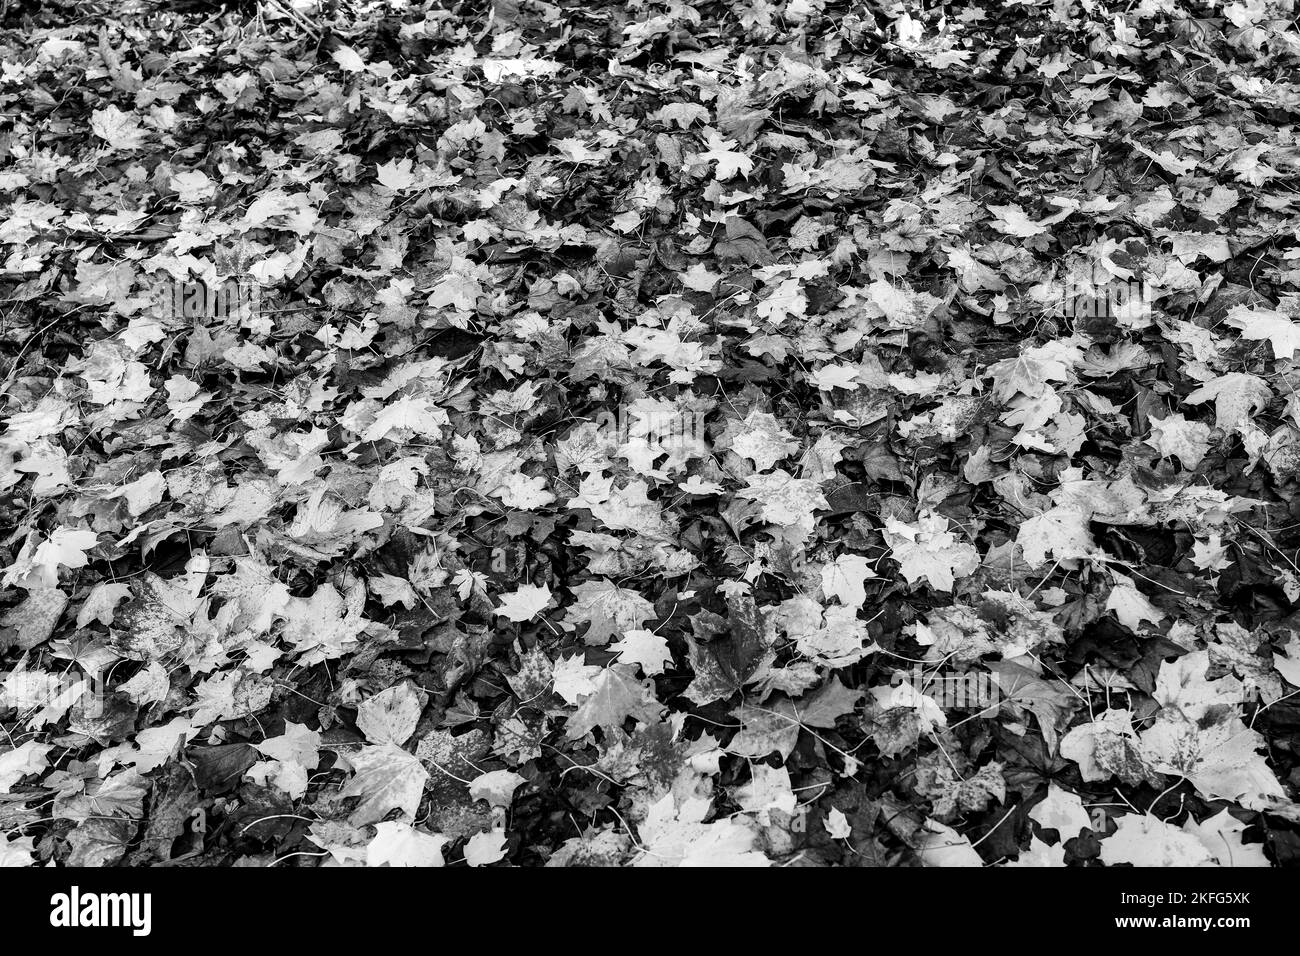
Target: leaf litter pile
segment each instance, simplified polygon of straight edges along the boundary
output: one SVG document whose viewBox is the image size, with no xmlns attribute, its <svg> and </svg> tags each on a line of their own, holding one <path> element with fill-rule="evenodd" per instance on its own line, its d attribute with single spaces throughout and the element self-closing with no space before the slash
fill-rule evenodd
<svg viewBox="0 0 1300 956">
<path fill-rule="evenodd" d="M 1300 498 L 1300 218 L 1297 201 L 1300 36 L 1292 0 L 972 3 L 939 9 L 840 2 L 416 4 L 270 0 L 241 5 L 124 3 L 8 6 L 2 43 L 0 419 L 0 865 L 847 865 L 851 866 L 1292 865 L 1300 855 Z"/>
</svg>

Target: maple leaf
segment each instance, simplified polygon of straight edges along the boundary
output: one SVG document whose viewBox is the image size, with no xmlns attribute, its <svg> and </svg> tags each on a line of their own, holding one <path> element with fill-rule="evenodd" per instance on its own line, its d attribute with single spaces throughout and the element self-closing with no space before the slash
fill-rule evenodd
<svg viewBox="0 0 1300 956">
<path fill-rule="evenodd" d="M 973 662 L 987 654 L 996 652 L 1007 658 L 1023 656 L 1042 643 L 1062 641 L 1062 635 L 1049 614 L 1033 610 L 1017 593 L 986 591 L 980 604 L 974 608 L 957 605 L 932 611 L 925 622 L 916 624 L 916 640 L 927 647 L 926 659 L 936 661 Z"/>
<path fill-rule="evenodd" d="M 633 480 L 621 489 L 613 489 L 607 501 L 591 504 L 589 508 L 593 516 L 609 530 L 630 530 L 644 535 L 660 537 L 666 536 L 668 526 L 659 503 L 647 497 L 648 485 L 642 480 Z"/>
<path fill-rule="evenodd" d="M 472 592 L 486 595 L 488 583 L 487 575 L 481 572 L 477 572 L 462 568 L 453 577 L 453 583 L 461 600 L 468 601 Z"/>
<path fill-rule="evenodd" d="M 553 687 L 556 693 L 571 705 L 576 704 L 584 697 L 594 692 L 596 678 L 603 670 L 599 665 L 586 665 L 582 654 L 574 656 L 562 658 L 555 664 L 553 671 Z"/>
<path fill-rule="evenodd" d="M 922 734 L 931 734 L 935 729 L 948 726 L 946 716 L 933 698 L 918 691 L 908 683 L 902 683 L 895 686 L 871 687 L 870 692 L 873 699 L 867 715 L 872 727 L 872 738 L 882 754 L 890 756 L 903 752 L 916 744 Z"/>
<path fill-rule="evenodd" d="M 797 642 L 799 652 L 819 663 L 835 667 L 848 666 L 876 649 L 874 643 L 868 646 L 866 624 L 858 619 L 856 608 L 837 605 L 824 608 L 811 598 L 797 597 L 784 602 L 772 620 Z"/>
<path fill-rule="evenodd" d="M 233 673 L 222 673 L 211 676 L 199 683 L 195 688 L 195 701 L 189 708 L 193 713 L 193 720 L 200 725 L 240 716 L 242 708 L 235 702 L 235 692 L 241 681 L 240 675 Z"/>
<path fill-rule="evenodd" d="M 601 829 L 591 828 L 584 831 L 580 836 L 566 840 L 547 863 L 547 867 L 576 866 L 601 867 L 613 867 L 621 864 L 631 844 L 630 838 L 618 832 L 612 826 Z"/>
<path fill-rule="evenodd" d="M 286 535 L 309 553 L 321 557 L 333 556 L 341 553 L 366 532 L 382 526 L 383 520 L 381 516 L 372 512 L 348 509 L 342 502 L 326 496 L 326 489 L 322 486 L 312 493 L 308 500 L 299 505 L 293 521 L 286 530 Z"/>
<path fill-rule="evenodd" d="M 631 717 L 643 723 L 658 723 L 663 707 L 655 697 L 653 681 L 635 679 L 633 669 L 627 665 L 611 664 L 594 679 L 592 692 L 581 700 L 577 709 L 569 718 L 566 727 L 566 735 L 569 740 L 578 739 L 598 726 L 608 732 L 620 729 L 627 718 Z"/>
<path fill-rule="evenodd" d="M 832 675 L 829 680 L 815 691 L 792 705 L 799 721 L 803 725 L 816 728 L 833 729 L 840 718 L 854 712 L 858 703 L 865 695 L 865 691 L 849 689 L 842 682 L 837 675 Z"/>
<path fill-rule="evenodd" d="M 1223 799 L 1239 803 L 1249 809 L 1264 809 L 1273 798 L 1286 799 L 1286 793 L 1263 757 L 1256 752 L 1267 744 L 1262 735 L 1246 726 L 1239 718 L 1234 716 L 1205 725 L 1180 718 L 1163 717 L 1141 734 L 1141 751 L 1148 764 L 1157 771 L 1186 777 L 1207 799 Z"/>
<path fill-rule="evenodd" d="M 523 585 L 513 592 L 502 596 L 502 603 L 494 612 L 516 623 L 527 621 L 543 610 L 551 602 L 552 594 L 548 586 L 544 584 L 539 586 Z"/>
<path fill-rule="evenodd" d="M 1137 588 L 1133 580 L 1121 574 L 1112 572 L 1116 582 L 1107 598 L 1105 609 L 1114 612 L 1123 625 L 1136 633 L 1144 620 L 1156 626 L 1167 616 L 1152 604 Z"/>
<path fill-rule="evenodd" d="M 915 838 L 915 849 L 922 866 L 935 867 L 982 867 L 984 862 L 975 851 L 969 839 L 947 826 L 934 820 L 928 820 Z"/>
<path fill-rule="evenodd" d="M 1087 525 L 1086 516 L 1078 509 L 1066 506 L 1056 506 L 1021 523 L 1015 542 L 1021 547 L 1025 559 L 1031 567 L 1037 567 L 1045 562 L 1050 552 L 1057 561 L 1092 557 L 1098 552 Z"/>
<path fill-rule="evenodd" d="M 269 631 L 275 618 L 284 616 L 291 602 L 290 590 L 275 577 L 273 569 L 256 556 L 242 556 L 235 559 L 234 574 L 217 576 L 212 586 L 212 593 L 234 602 L 239 609 L 234 624 L 259 635 Z"/>
<path fill-rule="evenodd" d="M 442 427 L 450 421 L 445 411 L 424 398 L 403 396 L 383 408 L 376 416 L 373 422 L 361 434 L 362 441 L 377 441 L 387 438 L 394 433 L 399 440 L 405 440 L 414 435 L 419 435 L 435 441 L 442 436 Z"/>
<path fill-rule="evenodd" d="M 0 754 L 0 794 L 9 794 L 13 786 L 25 776 L 42 773 L 49 766 L 48 755 L 54 747 L 30 740 Z"/>
<path fill-rule="evenodd" d="M 846 365 L 824 365 L 817 369 L 809 379 L 819 390 L 830 391 L 837 388 L 852 391 L 860 387 L 860 383 L 856 381 L 859 371 L 856 367 Z"/>
<path fill-rule="evenodd" d="M 412 171 L 412 162 L 409 158 L 391 160 L 376 167 L 376 173 L 377 179 L 381 185 L 395 192 L 405 191 L 415 184 L 416 178 Z"/>
<path fill-rule="evenodd" d="M 1242 331 L 1242 337 L 1249 340 L 1268 340 L 1276 359 L 1290 359 L 1300 346 L 1300 327 L 1287 314 L 1267 309 L 1255 309 L 1239 304 L 1229 311 L 1225 321 Z"/>
<path fill-rule="evenodd" d="M 1214 860 L 1198 837 L 1149 814 L 1124 814 L 1117 822 L 1117 830 L 1101 842 L 1101 860 L 1108 865 L 1127 863 L 1136 866 L 1198 866 L 1213 865 Z"/>
<path fill-rule="evenodd" d="M 987 205 L 988 210 L 994 214 L 995 218 L 993 222 L 994 227 L 1006 234 L 1021 238 L 1030 238 L 1048 232 L 1047 228 L 1041 224 L 1031 221 L 1023 208 L 1014 204 L 1009 205 Z"/>
<path fill-rule="evenodd" d="M 1243 700 L 1243 689 L 1241 683 L 1230 675 L 1211 680 L 1207 677 L 1210 666 L 1210 653 L 1206 650 L 1185 654 L 1172 662 L 1162 661 L 1152 696 L 1161 706 L 1189 721 L 1200 722 L 1210 713 L 1233 708 Z"/>
<path fill-rule="evenodd" d="M 506 857 L 507 836 L 503 828 L 490 831 L 480 832 L 471 837 L 465 848 L 465 862 L 472 867 L 483 866 L 498 862 Z"/>
<path fill-rule="evenodd" d="M 679 804 L 670 792 L 650 806 L 646 819 L 639 825 L 641 852 L 631 865 L 665 867 L 765 867 L 772 864 L 756 847 L 757 835 L 752 828 L 737 820 L 725 818 L 708 823 L 703 822 L 710 809 L 710 802 L 704 799 L 688 798 Z"/>
<path fill-rule="evenodd" d="M 311 825 L 307 835 L 309 839 L 327 853 L 335 865 L 342 866 L 364 865 L 366 860 L 365 845 L 370 841 L 362 829 L 340 821 L 322 821 L 318 820 Z M 399 836 L 404 833 L 400 830 L 396 830 Z"/>
<path fill-rule="evenodd" d="M 672 103 L 664 106 L 649 117 L 660 122 L 676 124 L 680 128 L 685 129 L 697 121 L 702 122 L 707 122 L 709 115 L 709 111 L 699 104 L 689 103 Z"/>
<path fill-rule="evenodd" d="M 111 498 L 125 498 L 131 516 L 138 516 L 162 500 L 165 489 L 165 479 L 160 471 L 152 471 L 110 493 Z"/>
<path fill-rule="evenodd" d="M 1264 758 L 1256 752 L 1266 744 L 1261 734 L 1245 725 L 1236 714 L 1242 695 L 1242 684 L 1230 675 L 1209 680 L 1209 652 L 1199 651 L 1162 665 L 1153 695 L 1163 708 L 1154 724 L 1142 733 L 1140 744 L 1142 759 L 1154 770 L 1186 777 L 1207 798 L 1237 801 L 1249 809 L 1259 809 L 1287 796 Z"/>
<path fill-rule="evenodd" d="M 1139 738 L 1133 726 L 1133 715 L 1127 710 L 1111 709 L 1087 722 L 1070 729 L 1060 741 L 1060 754 L 1078 764 L 1082 778 L 1089 782 L 1106 780 L 1115 775 L 1130 785 L 1156 781 L 1160 778 L 1149 768 L 1141 752 Z"/>
<path fill-rule="evenodd" d="M 444 865 L 443 849 L 450 841 L 444 836 L 419 830 L 403 821 L 385 821 L 375 824 L 376 834 L 365 849 L 365 862 L 367 867 L 440 867 Z"/>
<path fill-rule="evenodd" d="M 547 488 L 546 478 L 542 476 L 527 476 L 520 473 L 513 473 L 499 486 L 491 492 L 493 496 L 497 497 L 508 507 L 524 510 L 532 510 L 542 507 L 555 501 L 555 497 Z"/>
<path fill-rule="evenodd" d="M 785 471 L 779 469 L 771 473 L 747 476 L 747 487 L 736 492 L 736 496 L 756 500 L 760 503 L 763 520 L 784 526 L 804 527 L 810 530 L 813 522 L 812 512 L 817 509 L 827 509 L 829 505 L 816 482 L 808 479 L 797 478 Z"/>
<path fill-rule="evenodd" d="M 1272 391 L 1266 382 L 1257 376 L 1240 372 L 1232 372 L 1213 378 L 1187 396 L 1184 401 L 1191 405 L 1213 400 L 1216 408 L 1216 427 L 1228 430 L 1236 430 L 1249 422 L 1253 415 L 1265 408 L 1272 396 Z"/>
<path fill-rule="evenodd" d="M 933 815 L 936 820 L 949 821 L 961 813 L 979 812 L 986 809 L 992 800 L 1006 802 L 1006 788 L 1002 765 L 996 762 L 988 764 L 973 773 L 958 763 L 962 769 L 960 774 L 943 754 L 932 754 L 920 760 L 915 778 L 916 791 L 931 802 Z"/>
<path fill-rule="evenodd" d="M 266 756 L 284 763 L 295 764 L 309 770 L 315 768 L 319 762 L 319 752 L 322 740 L 321 735 L 302 724 L 286 721 L 284 733 L 275 737 L 269 737 L 251 746 Z"/>
<path fill-rule="evenodd" d="M 738 144 L 733 140 L 727 139 L 712 130 L 706 130 L 705 139 L 709 149 L 699 155 L 702 160 L 716 162 L 716 179 L 723 181 L 731 178 L 737 174 L 747 177 L 754 167 L 754 160 L 742 153 L 732 149 Z"/>
<path fill-rule="evenodd" d="M 1062 843 L 1051 847 L 1035 836 L 1031 838 L 1029 850 L 1021 852 L 1017 859 L 1004 865 L 1010 867 L 1064 867 L 1065 850 Z"/>
<path fill-rule="evenodd" d="M 1050 381 L 1067 381 L 1069 377 L 1069 365 L 1059 357 L 1040 353 L 1030 350 L 996 363 L 988 369 L 988 374 L 994 378 L 994 394 L 1001 401 L 1010 401 L 1017 393 L 1033 397 L 1052 392 Z"/>
<path fill-rule="evenodd" d="M 823 592 L 829 596 L 834 596 L 845 606 L 857 608 L 862 606 L 866 599 L 864 583 L 867 577 L 876 577 L 865 557 L 853 554 L 844 554 L 837 557 L 834 561 L 823 566 L 821 570 L 821 583 Z"/>
<path fill-rule="evenodd" d="M 677 274 L 683 285 L 693 291 L 705 293 L 712 292 L 721 278 L 721 274 L 712 271 L 703 263 L 696 262 L 686 271 Z"/>
<path fill-rule="evenodd" d="M 195 582 L 185 577 L 166 580 L 149 571 L 140 578 L 130 580 L 133 600 L 117 613 L 115 620 L 119 627 L 112 632 L 114 646 L 123 655 L 136 660 L 155 661 L 180 651 L 192 638 L 200 619 L 205 616 L 206 600 L 197 596 Z"/>
<path fill-rule="evenodd" d="M 535 646 L 519 656 L 520 666 L 518 672 L 506 677 L 511 689 L 521 701 L 532 701 L 540 698 L 551 690 L 555 667 L 550 658 L 540 646 Z"/>
<path fill-rule="evenodd" d="M 1293 636 L 1285 647 L 1286 654 L 1273 653 L 1273 665 L 1279 674 L 1293 687 L 1300 687 L 1300 641 Z"/>
<path fill-rule="evenodd" d="M 85 553 L 96 546 L 99 537 L 91 530 L 64 526 L 52 532 L 48 538 L 37 543 L 38 536 L 35 531 L 28 535 L 14 563 L 6 568 L 0 582 L 1 587 L 15 586 L 30 590 L 57 587 L 59 567 L 78 568 L 84 567 L 90 562 Z"/>
<path fill-rule="evenodd" d="M 378 744 L 391 743 L 401 747 L 415 731 L 423 706 L 420 696 L 411 681 L 404 681 L 369 698 L 358 707 L 357 726 L 371 743 Z"/>
<path fill-rule="evenodd" d="M 145 667 L 139 671 L 129 680 L 119 685 L 118 689 L 129 696 L 137 704 L 144 705 L 163 700 L 170 689 L 170 681 L 166 669 L 157 661 L 149 661 Z"/>
<path fill-rule="evenodd" d="M 57 588 L 41 588 L 28 591 L 26 598 L 19 604 L 0 614 L 0 646 L 14 646 L 24 652 L 43 643 L 50 638 L 68 603 L 68 596 Z"/>
<path fill-rule="evenodd" d="M 924 578 L 935 590 L 952 591 L 956 576 L 964 576 L 974 573 L 980 563 L 978 553 L 973 546 L 959 541 L 955 535 L 948 531 L 948 519 L 939 514 L 927 513 L 920 516 L 914 525 L 891 518 L 885 520 L 884 538 L 892 551 L 892 558 L 900 564 L 900 571 L 909 584 L 915 584 Z"/>
<path fill-rule="evenodd" d="M 1194 469 L 1201 463 L 1209 448 L 1210 427 L 1201 422 L 1189 421 L 1180 413 L 1174 412 L 1161 419 L 1151 419 L 1152 432 L 1146 441 L 1164 457 L 1177 457 L 1185 469 Z"/>
<path fill-rule="evenodd" d="M 363 59 L 350 47 L 340 44 L 331 53 L 331 57 L 341 68 L 350 73 L 356 73 L 365 71 L 366 65 Z"/>
<path fill-rule="evenodd" d="M 204 725 L 195 722 L 194 718 L 177 716 L 167 723 L 143 729 L 136 734 L 134 744 L 119 745 L 112 757 L 141 774 L 149 773 L 166 763 L 178 749 L 198 735 Z"/>
<path fill-rule="evenodd" d="M 627 630 L 622 640 L 609 645 L 607 650 L 619 654 L 621 662 L 639 665 L 645 676 L 654 676 L 663 673 L 664 665 L 672 662 L 673 658 L 666 639 L 648 630 Z"/>
<path fill-rule="evenodd" d="M 347 760 L 355 774 L 340 792 L 341 797 L 362 797 L 349 819 L 356 826 L 379 822 L 393 809 L 400 810 L 405 817 L 414 820 L 428 775 L 422 763 L 415 757 L 390 742 L 379 745 L 367 745 L 357 752 L 347 754 Z"/>
<path fill-rule="evenodd" d="M 1242 835 L 1250 826 L 1234 817 L 1227 808 L 1199 823 L 1189 816 L 1181 829 L 1199 840 L 1207 852 L 1221 867 L 1266 867 L 1271 865 L 1263 851 L 1263 844 L 1245 844 L 1242 840 Z"/>
<path fill-rule="evenodd" d="M 849 839 L 852 834 L 852 829 L 842 811 L 836 808 L 832 808 L 828 812 L 824 824 L 827 833 L 834 839 Z"/>
<path fill-rule="evenodd" d="M 32 837 L 19 836 L 8 837 L 0 843 L 0 869 L 9 868 L 26 867 L 32 865 L 35 861 L 35 846 Z"/>
<path fill-rule="evenodd" d="M 757 471 L 762 472 L 772 468 L 777 462 L 795 452 L 799 447 L 792 434 L 783 427 L 774 415 L 754 409 L 742 420 L 728 421 L 725 437 L 734 453 L 750 460 Z"/>
<path fill-rule="evenodd" d="M 386 574 L 378 574 L 370 577 L 367 581 L 368 590 L 376 596 L 386 607 L 399 603 L 409 610 L 418 603 L 419 598 L 410 582 L 405 579 Z M 459 586 L 472 572 L 466 572 L 463 578 L 458 571 L 458 577 L 453 579 Z M 468 593 L 462 596 L 462 600 L 467 599 Z M 480 591 L 485 588 L 481 584 Z"/>
<path fill-rule="evenodd" d="M 127 584 L 103 582 L 95 585 L 78 611 L 76 622 L 79 628 L 85 628 L 93 621 L 106 625 L 112 625 L 114 618 L 116 605 L 131 595 L 131 590 Z"/>
<path fill-rule="evenodd" d="M 479 297 L 483 295 L 484 291 L 473 264 L 468 260 L 454 256 L 450 271 L 438 281 L 431 292 L 428 301 L 429 306 L 436 308 L 444 308 L 451 307 L 459 312 L 472 313 L 476 308 Z"/>
<path fill-rule="evenodd" d="M 215 195 L 217 184 L 201 171 L 197 170 L 188 170 L 173 174 L 170 183 L 171 187 L 178 193 L 178 197 L 181 202 L 187 204 L 197 204 L 209 200 Z M 193 387 L 190 394 L 198 393 L 198 384 L 191 383 Z"/>
<path fill-rule="evenodd" d="M 601 163 L 607 160 L 609 156 L 608 152 L 597 149 L 590 149 L 581 139 L 574 137 L 567 137 L 554 141 L 554 147 L 567 161 L 581 165 L 588 165 Z"/>
<path fill-rule="evenodd" d="M 346 597 L 328 583 L 322 585 L 307 599 L 293 598 L 286 610 L 287 621 L 283 638 L 294 646 L 294 651 L 304 665 L 339 658 L 355 645 L 358 637 L 368 623 L 362 616 L 361 609 L 364 602 L 364 584 L 353 582 L 348 586 Z"/>
<path fill-rule="evenodd" d="M 757 305 L 756 310 L 759 315 L 778 326 L 791 316 L 802 317 L 807 313 L 808 301 L 802 290 L 802 284 L 798 278 L 788 278 L 777 284 L 770 294 Z"/>
<path fill-rule="evenodd" d="M 693 634 L 687 636 L 690 661 L 694 676 L 683 696 L 700 706 L 741 693 L 745 686 L 758 678 L 775 657 L 764 616 L 749 594 L 727 597 L 728 615 L 725 619 L 708 611 L 702 611 L 690 616 Z"/>
<path fill-rule="evenodd" d="M 477 776 L 469 785 L 470 798 L 477 800 L 485 800 L 495 807 L 509 808 L 513 801 L 515 789 L 526 782 L 524 777 L 506 770 L 497 770 Z"/>
<path fill-rule="evenodd" d="M 1084 807 L 1081 798 L 1076 794 L 1071 793 L 1052 783 L 1049 787 L 1045 799 L 1036 804 L 1030 812 L 1028 816 L 1042 828 L 1058 830 L 1062 842 L 1079 835 L 1080 829 L 1092 828 L 1092 821 Z"/>
<path fill-rule="evenodd" d="M 59 721 L 73 704 L 90 689 L 87 681 L 65 683 L 56 675 L 39 668 L 28 669 L 28 658 L 25 654 L 16 668 L 8 673 L 0 684 L 0 707 L 14 708 L 20 712 L 27 727 L 38 728 Z"/>
<path fill-rule="evenodd" d="M 737 755 L 755 758 L 763 758 L 776 751 L 784 759 L 789 757 L 797 743 L 801 725 L 794 705 L 787 699 L 778 699 L 765 707 L 744 703 L 734 712 L 734 716 L 741 721 L 741 728 L 727 745 L 728 751 Z"/>
<path fill-rule="evenodd" d="M 1197 539 L 1193 545 L 1193 551 L 1190 559 L 1197 568 L 1214 572 L 1221 571 L 1231 566 L 1232 562 L 1228 557 L 1228 547 L 1219 534 L 1209 534 L 1205 540 Z"/>
<path fill-rule="evenodd" d="M 138 118 L 133 114 L 123 112 L 110 105 L 100 109 L 93 110 L 91 117 L 91 128 L 95 135 L 107 142 L 114 150 L 129 151 L 139 148 L 145 142 L 146 132 L 140 126 Z"/>
<path fill-rule="evenodd" d="M 999 661 L 988 666 L 1005 701 L 1031 711 L 1038 719 L 1041 732 L 1050 752 L 1056 749 L 1059 730 L 1079 703 L 1078 695 L 1059 680 L 1044 680 L 1034 672 L 1012 661 Z"/>
<path fill-rule="evenodd" d="M 793 814 L 798 801 L 792 790 L 789 771 L 786 767 L 775 768 L 761 763 L 751 765 L 751 779 L 735 791 L 734 798 L 743 811 L 755 814 L 756 822 L 769 827 L 773 822 L 771 811 L 776 810 L 787 816 Z"/>
<path fill-rule="evenodd" d="M 620 587 L 606 578 L 602 581 L 589 581 L 571 589 L 576 599 L 567 616 L 576 625 L 589 623 L 583 640 L 589 645 L 606 645 L 615 635 L 640 628 L 645 621 L 655 616 L 654 606 L 634 590 Z"/>
</svg>

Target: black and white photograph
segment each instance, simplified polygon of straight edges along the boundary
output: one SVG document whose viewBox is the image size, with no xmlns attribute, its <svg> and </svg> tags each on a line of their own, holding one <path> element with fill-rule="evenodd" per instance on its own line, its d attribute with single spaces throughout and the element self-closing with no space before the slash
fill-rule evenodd
<svg viewBox="0 0 1300 956">
<path fill-rule="evenodd" d="M 84 940 L 163 938 L 217 887 L 244 887 L 272 921 L 314 906 L 313 932 L 383 892 L 572 890 L 563 913 L 688 886 L 643 871 L 666 868 L 872 870 L 831 876 L 718 874 L 737 900 L 690 905 L 767 920 L 762 899 L 832 893 L 884 913 L 925 899 L 1030 901 L 1082 892 L 1080 935 L 1192 930 L 1221 947 L 1289 914 L 1274 873 L 1300 864 L 1300 16 L 1295 0 L 48 0 L 0 0 L 0 893 L 13 924 Z M 481 938 L 513 917 L 497 895 Z M 966 931 L 930 913 L 926 936 Z"/>
</svg>

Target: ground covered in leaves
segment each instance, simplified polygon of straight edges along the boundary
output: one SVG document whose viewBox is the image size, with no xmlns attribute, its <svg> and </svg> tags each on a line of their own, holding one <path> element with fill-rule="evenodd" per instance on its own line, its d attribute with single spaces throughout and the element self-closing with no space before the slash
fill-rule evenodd
<svg viewBox="0 0 1300 956">
<path fill-rule="evenodd" d="M 920 4 L 424 2 L 269 0 L 232 6 L 125 1 L 6 6 L 0 50 L 0 385 L 0 864 L 149 865 L 1290 865 L 1298 860 L 1300 549 L 1300 252 L 1297 33 L 1292 0 Z M 229 281 L 256 294 L 175 309 L 174 290 Z M 1081 311 L 1074 293 L 1096 285 L 1141 294 Z"/>
</svg>

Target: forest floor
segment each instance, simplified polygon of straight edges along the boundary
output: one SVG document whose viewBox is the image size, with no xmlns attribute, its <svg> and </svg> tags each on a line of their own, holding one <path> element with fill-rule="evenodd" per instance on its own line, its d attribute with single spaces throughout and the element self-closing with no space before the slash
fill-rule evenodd
<svg viewBox="0 0 1300 956">
<path fill-rule="evenodd" d="M 1300 857 L 1300 496 L 1300 217 L 1297 200 L 1300 38 L 1291 2 L 1057 1 L 1007 4 L 422 2 L 271 0 L 233 5 L 129 1 L 6 6 L 0 54 L 0 865 L 1163 865 L 1291 865 Z"/>
</svg>

